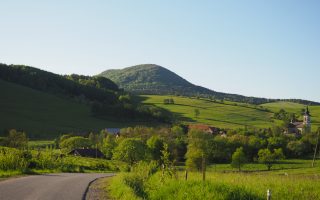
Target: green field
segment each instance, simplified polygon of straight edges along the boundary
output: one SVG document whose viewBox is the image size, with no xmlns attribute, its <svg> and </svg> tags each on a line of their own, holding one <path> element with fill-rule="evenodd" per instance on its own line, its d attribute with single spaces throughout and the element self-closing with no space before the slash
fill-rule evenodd
<svg viewBox="0 0 320 200">
<path fill-rule="evenodd" d="M 192 123 L 202 123 L 223 128 L 242 128 L 246 126 L 250 127 L 265 128 L 271 127 L 275 125 L 279 125 L 279 121 L 272 119 L 274 112 L 278 112 L 282 107 L 288 112 L 294 112 L 299 113 L 305 105 L 287 102 L 278 102 L 260 105 L 263 107 L 251 105 L 229 102 L 221 103 L 203 99 L 199 99 L 183 97 L 169 96 L 143 95 L 145 105 L 146 104 L 152 104 L 166 109 L 174 113 L 177 117 L 179 119 L 185 122 Z M 312 120 L 314 131 L 320 124 L 320 106 L 311 106 L 310 109 L 312 116 Z M 163 103 L 164 99 L 168 99 L 173 97 L 175 104 L 168 105 Z M 200 110 L 200 114 L 198 118 L 195 117 L 194 110 L 196 109 Z M 271 111 L 264 111 L 263 108 L 267 108 Z"/>
<path fill-rule="evenodd" d="M 40 140 L 36 141 L 28 141 L 28 148 L 32 149 L 45 148 L 54 146 L 55 144 L 53 140 Z"/>
<path fill-rule="evenodd" d="M 182 167 L 173 178 L 168 177 L 163 180 L 161 171 L 149 177 L 146 172 L 140 171 L 134 171 L 130 173 L 122 173 L 113 178 L 109 185 L 109 191 L 114 199 L 173 199 L 179 200 L 190 199 L 217 199 L 221 200 L 240 199 L 266 199 L 267 190 L 271 190 L 272 194 L 272 199 L 320 199 L 320 179 L 319 175 L 320 171 L 319 162 L 314 168 L 310 168 L 311 160 L 287 160 L 281 162 L 275 166 L 272 171 L 266 171 L 266 166 L 259 164 L 249 164 L 243 168 L 247 171 L 238 173 L 227 164 L 219 164 L 208 167 L 206 175 L 206 181 L 202 182 L 202 174 L 199 172 L 188 172 L 188 180 L 185 180 L 185 173 Z M 142 185 L 138 180 L 140 176 L 145 180 Z"/>
<path fill-rule="evenodd" d="M 63 133 L 70 132 L 82 133 L 85 131 L 98 131 L 104 128 L 111 127 L 123 127 L 127 125 L 123 123 L 117 123 L 91 117 L 90 106 L 78 103 L 73 100 L 64 98 L 38 91 L 19 85 L 1 80 L 0 81 L 0 89 L 1 93 L 0 102 L 0 131 L 11 129 L 21 129 L 26 131 L 28 136 L 36 138 L 51 138 Z"/>
<path fill-rule="evenodd" d="M 200 99 L 189 98 L 183 97 L 159 96 L 150 95 L 148 96 L 142 96 L 145 98 L 144 103 L 149 104 L 154 104 L 158 106 L 169 110 L 174 113 L 180 119 L 185 122 L 202 123 L 223 128 L 242 128 L 246 126 L 251 126 L 263 128 L 272 126 L 271 118 L 273 115 L 273 113 L 259 110 L 252 107 L 244 107 L 246 106 L 232 104 L 229 102 L 226 104 L 216 103 L 211 101 Z M 170 105 L 166 105 L 163 103 L 163 99 L 173 98 L 176 104 Z M 194 110 L 196 109 L 200 110 L 200 114 L 198 118 L 195 117 Z"/>
</svg>

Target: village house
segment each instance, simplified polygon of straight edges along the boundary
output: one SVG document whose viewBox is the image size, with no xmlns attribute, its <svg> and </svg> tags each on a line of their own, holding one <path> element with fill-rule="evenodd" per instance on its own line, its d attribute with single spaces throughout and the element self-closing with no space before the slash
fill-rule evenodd
<svg viewBox="0 0 320 200">
<path fill-rule="evenodd" d="M 69 155 L 79 156 L 82 157 L 99 158 L 105 158 L 105 155 L 98 149 L 82 148 L 84 149 L 75 149 L 70 152 Z"/>
<path fill-rule="evenodd" d="M 210 126 L 209 125 L 199 124 L 191 124 L 188 126 L 188 130 L 194 129 L 199 130 L 203 132 L 208 133 L 214 135 L 218 135 L 226 137 L 226 131 L 223 130 L 219 128 Z"/>
</svg>

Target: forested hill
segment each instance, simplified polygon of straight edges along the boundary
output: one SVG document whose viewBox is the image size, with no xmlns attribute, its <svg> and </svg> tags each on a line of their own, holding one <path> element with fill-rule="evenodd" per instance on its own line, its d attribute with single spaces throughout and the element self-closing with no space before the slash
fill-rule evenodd
<svg viewBox="0 0 320 200">
<path fill-rule="evenodd" d="M 91 101 L 97 101 L 112 104 L 116 104 L 118 100 L 115 92 L 119 91 L 119 90 L 116 84 L 106 78 L 90 77 L 81 76 L 77 75 L 63 76 L 45 71 L 35 68 L 27 66 L 19 65 L 10 65 L 0 64 L 0 79 L 11 82 L 23 85 L 34 89 L 43 91 L 48 93 L 52 93 L 66 96 L 84 98 Z"/>
<path fill-rule="evenodd" d="M 0 64 L 0 79 L 34 89 L 46 93 L 52 94 L 65 99 L 71 99 L 82 104 L 89 105 L 91 108 L 91 114 L 97 117 L 101 118 L 101 117 L 113 120 L 128 120 L 132 121 L 149 119 L 159 121 L 157 120 L 167 121 L 167 116 L 162 115 L 162 110 L 152 107 L 143 107 L 135 104 L 133 98 L 128 94 L 117 86 L 114 82 L 104 77 L 94 77 L 78 75 L 75 74 L 63 76 L 28 66 L 18 65 L 12 65 Z"/>
<path fill-rule="evenodd" d="M 201 97 L 213 99 L 218 100 L 227 100 L 237 102 L 241 102 L 253 104 L 261 104 L 270 102 L 281 101 L 281 99 L 268 99 L 264 98 L 248 97 L 241 95 L 218 92 L 208 89 L 204 87 L 194 85 L 173 72 L 163 67 L 157 65 L 151 64 L 144 64 L 117 70 L 109 70 L 105 71 L 98 75 L 112 80 L 122 88 L 128 91 L 139 94 L 143 94 L 148 95 L 148 94 L 165 95 L 179 95 L 186 96 Z M 320 103 L 310 101 L 306 100 L 294 99 L 285 99 L 288 101 L 310 105 L 320 105 Z"/>
</svg>

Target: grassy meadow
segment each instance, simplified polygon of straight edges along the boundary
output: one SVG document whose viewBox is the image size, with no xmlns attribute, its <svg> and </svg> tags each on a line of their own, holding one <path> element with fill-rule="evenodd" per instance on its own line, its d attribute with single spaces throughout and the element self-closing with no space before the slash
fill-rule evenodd
<svg viewBox="0 0 320 200">
<path fill-rule="evenodd" d="M 171 96 L 143 95 L 144 100 L 143 103 L 148 104 L 153 104 L 162 108 L 164 108 L 174 113 L 177 118 L 185 122 L 197 123 L 201 123 L 224 128 L 243 128 L 244 126 L 262 128 L 266 128 L 278 125 L 282 122 L 273 119 L 274 112 L 278 112 L 282 108 L 289 112 L 300 114 L 302 109 L 306 107 L 304 105 L 290 102 L 279 102 L 264 104 L 260 106 L 256 106 L 248 104 L 229 102 L 227 101 L 223 103 L 210 101 L 205 99 L 199 99 L 183 97 Z M 311 106 L 310 110 L 312 117 L 313 128 L 315 131 L 319 125 L 320 127 L 320 106 Z M 171 98 L 175 100 L 175 104 L 164 104 L 164 99 L 169 99 Z M 200 111 L 200 115 L 196 118 L 194 110 L 197 109 Z M 270 111 L 265 111 L 264 109 L 268 109 Z"/>
<path fill-rule="evenodd" d="M 203 123 L 223 128 L 242 128 L 245 126 L 265 127 L 272 126 L 271 118 L 273 113 L 255 109 L 255 108 L 241 106 L 234 104 L 225 104 L 217 103 L 207 100 L 182 97 L 161 96 L 149 95 L 147 96 L 142 96 L 145 98 L 144 103 L 147 104 L 153 104 L 160 107 L 170 110 L 172 112 L 180 119 L 187 122 Z M 164 99 L 168 99 L 169 98 L 174 98 L 175 104 L 168 105 L 163 103 Z M 198 118 L 195 117 L 194 110 L 196 109 L 200 110 L 200 114 Z"/>
<path fill-rule="evenodd" d="M 183 168 L 180 168 L 176 177 L 167 178 L 163 181 L 161 172 L 156 173 L 145 179 L 144 183 L 139 185 L 138 178 L 142 172 L 121 173 L 112 179 L 109 186 L 109 193 L 116 199 L 174 199 L 178 200 L 187 199 L 226 199 L 230 200 L 235 199 L 266 199 L 267 190 L 270 189 L 272 192 L 272 199 L 320 199 L 320 178 L 319 174 L 320 170 L 320 165 L 319 160 L 315 168 L 311 168 L 311 160 L 286 160 L 274 166 L 272 171 L 267 171 L 264 165 L 258 164 L 249 164 L 243 167 L 244 171 L 240 173 L 231 168 L 230 165 L 224 164 L 213 165 L 207 168 L 206 181 L 202 182 L 202 174 L 199 172 L 189 172 L 187 182 L 185 179 L 185 174 Z M 136 180 L 136 185 L 132 183 Z M 141 175 L 146 177 L 147 175 Z"/>
</svg>

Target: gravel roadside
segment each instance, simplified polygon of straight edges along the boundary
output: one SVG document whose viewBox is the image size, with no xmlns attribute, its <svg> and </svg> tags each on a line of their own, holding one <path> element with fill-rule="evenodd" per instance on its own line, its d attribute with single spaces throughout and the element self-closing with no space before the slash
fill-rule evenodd
<svg viewBox="0 0 320 200">
<path fill-rule="evenodd" d="M 86 193 L 86 195 L 85 200 L 109 200 L 110 198 L 107 193 L 107 188 L 108 182 L 110 179 L 110 177 L 106 177 L 104 178 L 100 178 L 92 182 L 89 187 Z"/>
</svg>

